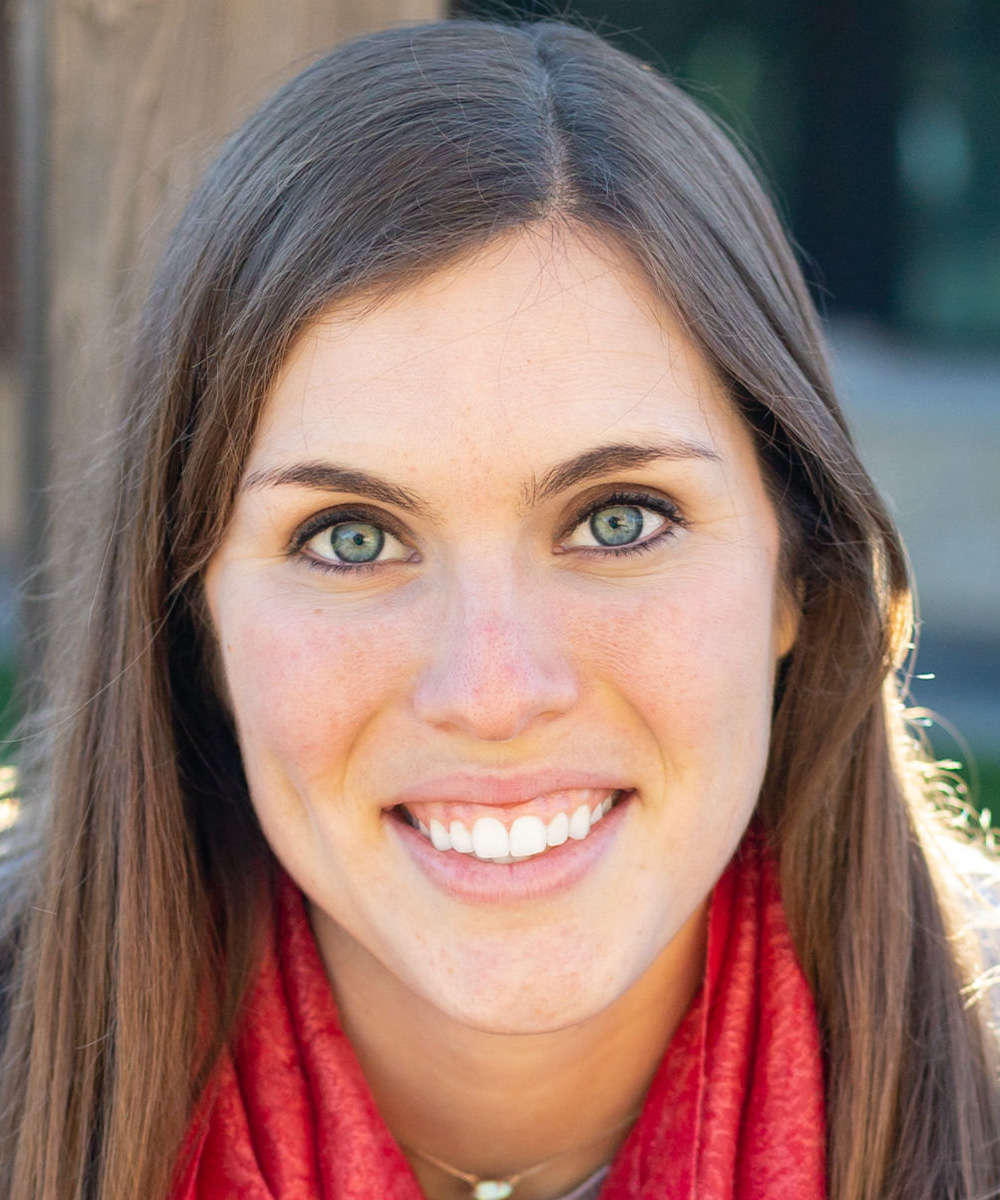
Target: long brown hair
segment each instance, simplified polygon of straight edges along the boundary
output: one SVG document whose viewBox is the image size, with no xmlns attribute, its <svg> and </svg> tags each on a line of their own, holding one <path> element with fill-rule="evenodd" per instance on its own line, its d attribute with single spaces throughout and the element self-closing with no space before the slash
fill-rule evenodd
<svg viewBox="0 0 1000 1200">
<path fill-rule="evenodd" d="M 818 1009 L 827 1068 L 831 1200 L 926 1200 L 999 1194 L 1000 1106 L 989 1041 L 978 1012 L 963 1002 L 964 977 L 919 832 L 921 802 L 904 787 L 894 683 L 910 634 L 909 596 L 903 550 L 838 411 L 811 300 L 770 203 L 746 162 L 706 115 L 675 86 L 583 30 L 548 21 L 524 27 L 457 21 L 383 33 L 345 44 L 281 90 L 231 140 L 188 208 L 161 264 L 137 339 L 119 434 L 106 464 L 107 494 L 70 587 L 76 621 L 63 620 L 53 655 L 43 749 L 25 775 L 26 798 L 43 816 L 6 915 L 11 979 L 0 1096 L 0 1194 L 7 1200 L 147 1200 L 164 1195 L 193 1103 L 238 1013 L 270 884 L 269 853 L 252 814 L 233 731 L 216 695 L 199 579 L 226 525 L 265 394 L 294 337 L 328 304 L 347 295 L 386 293 L 513 228 L 550 219 L 575 222 L 613 238 L 630 252 L 722 377 L 752 429 L 783 527 L 787 568 L 801 598 L 801 632 L 778 680 L 770 761 L 758 811 L 779 858 L 788 918 Z"/>
</svg>

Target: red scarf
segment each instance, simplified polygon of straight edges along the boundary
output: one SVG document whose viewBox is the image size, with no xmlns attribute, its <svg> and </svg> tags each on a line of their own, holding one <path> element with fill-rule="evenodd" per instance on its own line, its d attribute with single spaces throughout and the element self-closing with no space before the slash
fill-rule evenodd
<svg viewBox="0 0 1000 1200">
<path fill-rule="evenodd" d="M 705 983 L 671 1041 L 636 1124 L 614 1162 L 600 1196 L 604 1200 L 819 1200 L 825 1196 L 824 1108 L 821 1054 L 812 998 L 795 957 L 778 892 L 775 864 L 756 836 L 750 834 L 714 889 L 711 903 Z M 275 937 L 248 1001 L 246 1022 L 234 1050 L 221 1064 L 207 1109 L 191 1128 L 185 1170 L 174 1200 L 423 1200 L 406 1159 L 379 1115 L 354 1053 L 339 1025 L 337 1011 L 298 890 L 289 882 L 280 891 Z"/>
</svg>

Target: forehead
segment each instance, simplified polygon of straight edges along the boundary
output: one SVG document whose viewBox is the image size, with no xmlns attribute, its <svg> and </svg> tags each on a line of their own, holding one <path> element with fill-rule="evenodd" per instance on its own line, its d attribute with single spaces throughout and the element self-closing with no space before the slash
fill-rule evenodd
<svg viewBox="0 0 1000 1200">
<path fill-rule="evenodd" d="M 320 453 L 376 470 L 388 455 L 400 467 L 472 465 L 489 477 L 508 466 L 540 466 L 601 442 L 662 435 L 693 440 L 749 444 L 749 436 L 711 368 L 653 292 L 626 253 L 595 237 L 545 229 L 511 235 L 370 307 L 349 303 L 331 307 L 299 337 L 278 375 L 263 413 L 249 467 L 277 465 Z"/>
</svg>

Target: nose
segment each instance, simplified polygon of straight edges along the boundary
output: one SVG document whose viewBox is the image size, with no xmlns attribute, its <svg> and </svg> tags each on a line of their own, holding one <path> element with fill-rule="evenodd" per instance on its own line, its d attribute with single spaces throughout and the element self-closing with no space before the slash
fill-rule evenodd
<svg viewBox="0 0 1000 1200">
<path fill-rule="evenodd" d="M 578 697 L 578 678 L 571 662 L 560 649 L 558 636 L 544 619 L 540 603 L 508 579 L 500 583 L 485 581 L 455 591 L 446 603 L 429 660 L 417 682 L 414 699 L 417 716 L 426 723 L 485 741 L 506 742 L 515 738 L 535 723 L 556 717 L 573 707 Z"/>
</svg>

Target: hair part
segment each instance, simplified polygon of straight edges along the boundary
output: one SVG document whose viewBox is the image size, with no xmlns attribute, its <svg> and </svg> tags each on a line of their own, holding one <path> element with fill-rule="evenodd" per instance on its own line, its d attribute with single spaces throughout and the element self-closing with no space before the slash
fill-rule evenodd
<svg viewBox="0 0 1000 1200">
<path fill-rule="evenodd" d="M 798 640 L 780 668 L 769 764 L 758 812 L 779 858 L 788 921 L 816 1002 L 827 1060 L 830 1200 L 921 1200 L 994 1194 L 1000 1185 L 1000 1102 L 981 1016 L 962 1002 L 962 973 L 919 832 L 920 800 L 906 793 L 894 744 L 900 735 L 894 683 L 911 627 L 904 553 L 879 497 L 858 459 L 833 394 L 816 315 L 777 216 L 749 166 L 701 108 L 666 80 L 583 30 L 550 21 L 516 27 L 462 20 L 387 32 L 346 43 L 285 86 L 231 139 L 190 204 L 163 258 L 136 341 L 102 518 L 88 544 L 89 572 L 73 579 L 77 613 L 53 659 L 50 738 L 26 782 L 45 813 L 37 851 L 9 913 L 13 977 L 1 1075 L 0 1195 L 9 1200 L 116 1200 L 164 1196 L 196 1100 L 234 1026 L 267 913 L 272 860 L 250 806 L 231 720 L 220 698 L 200 578 L 228 523 L 263 402 L 295 338 L 330 304 L 391 293 L 513 230 L 564 220 L 623 246 L 720 376 L 754 433 L 802 609 Z"/>
</svg>

